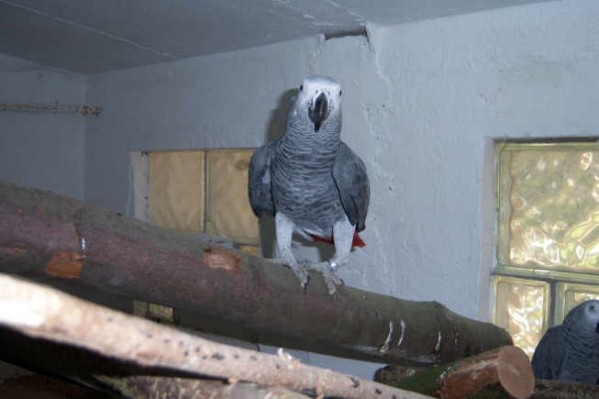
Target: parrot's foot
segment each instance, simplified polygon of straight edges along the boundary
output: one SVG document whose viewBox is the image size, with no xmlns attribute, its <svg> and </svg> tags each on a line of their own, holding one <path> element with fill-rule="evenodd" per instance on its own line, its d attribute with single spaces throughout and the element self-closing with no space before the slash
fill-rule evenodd
<svg viewBox="0 0 599 399">
<path fill-rule="evenodd" d="M 334 271 L 333 267 L 331 263 L 327 261 L 323 262 L 315 263 L 309 263 L 305 262 L 304 267 L 309 270 L 314 270 L 320 272 L 322 275 L 325 283 L 327 287 L 328 291 L 331 296 L 335 294 L 337 290 L 337 288 L 343 286 L 344 284 L 343 280 L 336 275 Z"/>
<path fill-rule="evenodd" d="M 309 275 L 306 267 L 296 261 L 290 261 L 289 259 L 281 258 L 276 259 L 272 259 L 273 262 L 278 263 L 285 266 L 290 268 L 298 278 L 300 282 L 301 287 L 306 291 L 309 281 Z"/>
</svg>

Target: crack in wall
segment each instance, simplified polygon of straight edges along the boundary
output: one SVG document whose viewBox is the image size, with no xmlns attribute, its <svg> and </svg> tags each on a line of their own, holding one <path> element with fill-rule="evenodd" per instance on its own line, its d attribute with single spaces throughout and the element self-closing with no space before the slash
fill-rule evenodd
<svg viewBox="0 0 599 399">
<path fill-rule="evenodd" d="M 383 204 L 396 201 L 388 198 L 397 195 L 392 193 L 395 189 L 394 185 L 395 175 L 389 169 L 389 149 L 393 148 L 394 142 L 392 132 L 394 128 L 394 117 L 397 113 L 393 91 L 394 83 L 392 78 L 387 73 L 381 62 L 383 40 L 382 33 L 371 24 L 366 24 L 368 43 L 375 75 L 380 81 L 381 93 L 380 100 L 375 103 L 362 105 L 363 114 L 368 126 L 369 134 L 376 142 L 373 147 L 372 160 L 372 170 L 371 175 L 376 176 L 375 182 L 379 187 L 377 191 L 384 194 L 379 200 L 383 205 L 373 213 L 374 219 L 370 222 L 374 225 L 373 232 L 377 242 L 386 243 L 385 247 L 391 245 L 390 237 L 385 233 L 385 210 L 390 209 Z M 384 274 L 383 281 L 384 287 L 380 287 L 387 293 L 393 293 L 393 288 L 389 285 L 396 280 L 391 274 L 398 268 L 392 264 L 388 255 L 380 254 L 379 271 Z"/>
</svg>

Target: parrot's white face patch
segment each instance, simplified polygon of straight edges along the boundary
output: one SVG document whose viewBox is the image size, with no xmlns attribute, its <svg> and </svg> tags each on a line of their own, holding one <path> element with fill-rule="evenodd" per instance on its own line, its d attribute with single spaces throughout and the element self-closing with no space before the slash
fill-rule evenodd
<svg viewBox="0 0 599 399">
<path fill-rule="evenodd" d="M 308 109 L 313 106 L 316 100 L 320 94 L 324 93 L 327 99 L 329 110 L 328 108 L 329 115 L 339 111 L 341 102 L 342 89 L 339 83 L 333 79 L 323 76 L 308 76 L 302 83 L 299 88 L 298 101 L 298 105 L 303 109 Z"/>
<path fill-rule="evenodd" d="M 583 304 L 584 308 L 584 317 L 592 328 L 594 328 L 597 333 L 599 333 L 599 301 L 595 300 L 590 300 Z"/>
<path fill-rule="evenodd" d="M 599 301 L 593 300 L 588 300 L 584 305 L 584 310 L 585 318 L 594 326 L 595 326 L 599 333 Z"/>
</svg>

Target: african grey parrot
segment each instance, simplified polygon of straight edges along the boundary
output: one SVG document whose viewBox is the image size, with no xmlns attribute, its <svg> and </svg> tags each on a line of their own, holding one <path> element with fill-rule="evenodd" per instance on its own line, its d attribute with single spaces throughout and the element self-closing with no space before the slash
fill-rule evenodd
<svg viewBox="0 0 599 399">
<path fill-rule="evenodd" d="M 304 289 L 308 282 L 307 268 L 321 271 L 331 296 L 342 282 L 334 273 L 337 268 L 346 263 L 350 252 L 354 246 L 365 246 L 356 232 L 364 230 L 369 201 L 369 182 L 364 162 L 340 139 L 341 123 L 341 98 L 342 92 L 340 84 L 331 78 L 322 76 L 309 76 L 303 82 L 296 97 L 292 100 L 287 114 L 286 129 L 282 136 L 258 149 L 253 155 L 249 167 L 249 196 L 252 209 L 258 218 L 267 213 L 275 217 L 277 245 L 281 262 L 289 266 L 299 278 Z M 328 261 L 311 264 L 298 262 L 291 250 L 292 236 L 295 232 L 307 238 L 335 243 L 335 255 Z"/>
<path fill-rule="evenodd" d="M 599 300 L 588 300 L 576 306 L 567 314 L 562 325 L 550 328 L 545 334 L 538 345 L 532 359 L 532 366 L 536 378 L 572 381 L 590 384 L 596 384 L 599 378 Z"/>
</svg>

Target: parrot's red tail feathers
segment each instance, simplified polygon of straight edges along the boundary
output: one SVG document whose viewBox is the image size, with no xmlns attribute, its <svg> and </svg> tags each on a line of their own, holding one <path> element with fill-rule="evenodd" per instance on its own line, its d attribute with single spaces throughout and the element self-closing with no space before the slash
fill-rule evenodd
<svg viewBox="0 0 599 399">
<path fill-rule="evenodd" d="M 354 234 L 352 244 L 352 250 L 355 246 L 356 247 L 362 248 L 366 246 L 366 243 L 362 240 L 357 231 L 355 231 Z"/>
<path fill-rule="evenodd" d="M 361 248 L 366 246 L 365 242 L 362 240 L 357 231 L 355 231 L 354 234 L 352 244 L 352 248 L 357 247 Z M 310 234 L 311 238 L 312 236 L 313 241 L 326 243 L 329 244 L 334 245 L 334 241 L 332 237 L 322 237 Z"/>
<path fill-rule="evenodd" d="M 332 237 L 322 237 L 310 234 L 310 235 L 315 242 L 321 242 L 329 244 L 334 245 L 334 241 Z"/>
</svg>

